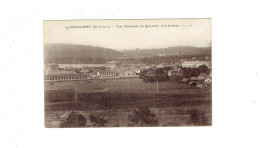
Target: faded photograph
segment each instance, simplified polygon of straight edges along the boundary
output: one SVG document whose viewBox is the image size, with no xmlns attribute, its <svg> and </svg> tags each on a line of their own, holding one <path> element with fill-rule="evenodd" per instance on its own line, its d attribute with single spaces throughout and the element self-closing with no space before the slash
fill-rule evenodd
<svg viewBox="0 0 260 148">
<path fill-rule="evenodd" d="M 162 127 L 185 126 L 212 126 L 212 74 L 211 19 L 148 19 L 146 20 L 79 20 L 57 21 L 43 21 L 44 59 L 44 107 L 45 127 L 50 128 L 79 128 L 102 127 Z"/>
</svg>

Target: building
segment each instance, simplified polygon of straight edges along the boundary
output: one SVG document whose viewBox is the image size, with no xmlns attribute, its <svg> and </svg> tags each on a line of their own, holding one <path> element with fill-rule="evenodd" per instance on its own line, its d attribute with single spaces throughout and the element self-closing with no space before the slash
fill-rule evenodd
<svg viewBox="0 0 260 148">
<path fill-rule="evenodd" d="M 177 73 L 175 74 L 178 76 L 183 76 L 184 75 L 184 71 L 180 68 L 179 68 Z"/>
<path fill-rule="evenodd" d="M 122 64 L 118 61 L 110 61 L 106 63 L 105 66 L 111 69 L 114 69 L 122 67 Z"/>
<path fill-rule="evenodd" d="M 84 71 L 85 69 L 86 71 L 91 69 L 87 66 L 85 66 L 80 69 Z"/>
<path fill-rule="evenodd" d="M 73 74 L 69 73 L 71 74 L 61 74 L 49 75 L 45 75 L 44 77 L 44 81 L 60 81 L 75 80 L 86 80 L 91 78 L 89 74 Z"/>
<path fill-rule="evenodd" d="M 97 75 L 99 79 L 103 79 L 116 78 L 117 77 L 117 73 L 115 71 L 111 70 L 99 70 L 101 71 L 97 71 Z"/>
<path fill-rule="evenodd" d="M 49 71 L 59 70 L 59 65 L 57 64 L 45 64 L 44 67 L 44 74 L 48 74 L 51 72 Z"/>
<path fill-rule="evenodd" d="M 212 66 L 210 66 L 210 61 L 183 61 L 182 63 L 182 67 L 187 68 L 197 68 L 202 65 L 206 65 L 208 68 Z"/>
<path fill-rule="evenodd" d="M 130 69 L 137 74 L 140 74 L 141 71 L 140 68 L 137 68 L 135 67 Z"/>
<path fill-rule="evenodd" d="M 179 61 L 183 62 L 188 60 L 187 59 L 182 59 Z"/>
<path fill-rule="evenodd" d="M 210 79 L 209 77 L 204 80 L 204 81 L 206 84 L 210 84 L 212 82 L 211 77 Z"/>
<path fill-rule="evenodd" d="M 183 78 L 182 81 L 182 83 L 189 83 L 190 80 L 187 78 Z"/>
<path fill-rule="evenodd" d="M 138 77 L 138 76 L 134 70 L 130 69 L 127 69 L 119 73 L 119 77 L 123 78 L 130 77 Z"/>
<path fill-rule="evenodd" d="M 205 80 L 208 76 L 208 74 L 203 72 L 199 74 L 198 79 L 201 80 Z"/>
<path fill-rule="evenodd" d="M 176 66 L 174 66 L 171 68 L 172 69 L 168 71 L 168 76 L 176 76 L 180 73 L 179 72 L 183 71 L 181 69 Z"/>
<path fill-rule="evenodd" d="M 154 70 L 148 70 L 146 74 L 146 76 L 153 77 L 156 75 Z"/>
<path fill-rule="evenodd" d="M 203 81 L 208 78 L 208 77 L 207 73 L 201 73 L 196 77 L 191 77 L 190 80 L 195 81 Z"/>
</svg>

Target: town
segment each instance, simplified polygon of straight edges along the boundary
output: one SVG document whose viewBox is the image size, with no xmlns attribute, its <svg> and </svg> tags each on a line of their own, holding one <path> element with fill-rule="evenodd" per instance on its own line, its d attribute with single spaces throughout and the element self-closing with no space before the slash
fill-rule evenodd
<svg viewBox="0 0 260 148">
<path fill-rule="evenodd" d="M 44 80 L 47 82 L 70 81 L 74 81 L 108 79 L 138 78 L 143 79 L 144 82 L 169 81 L 175 81 L 196 87 L 201 88 L 206 88 L 210 85 L 212 81 L 211 66 L 211 62 L 207 55 L 204 60 L 198 60 L 194 57 L 190 59 L 183 59 L 171 65 L 167 64 L 160 64 L 156 65 L 154 64 L 150 65 L 140 64 L 123 64 L 118 61 L 110 61 L 104 64 L 44 64 Z"/>
</svg>

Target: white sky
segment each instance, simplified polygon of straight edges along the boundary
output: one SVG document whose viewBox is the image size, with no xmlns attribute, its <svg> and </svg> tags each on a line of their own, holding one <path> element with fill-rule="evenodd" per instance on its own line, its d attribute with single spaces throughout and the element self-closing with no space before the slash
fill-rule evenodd
<svg viewBox="0 0 260 148">
<path fill-rule="evenodd" d="M 96 46 L 115 49 L 119 50 L 128 49 L 133 49 L 140 48 L 138 49 L 153 48 L 164 48 L 172 46 L 186 46 L 207 47 L 211 45 L 211 19 L 158 19 L 156 20 L 84 20 L 62 21 L 44 21 L 44 43 L 66 43 L 87 45 Z M 164 27 L 141 28 L 140 25 L 177 25 L 181 25 L 178 27 Z M 89 25 L 93 28 L 87 28 L 65 29 L 66 26 L 88 26 Z M 111 26 L 111 28 L 98 28 L 94 29 L 93 26 L 97 25 Z M 124 25 L 135 25 L 139 26 L 138 28 L 125 28 Z M 117 24 L 123 26 L 122 28 L 116 28 Z M 185 24 L 186 27 L 181 26 Z"/>
</svg>

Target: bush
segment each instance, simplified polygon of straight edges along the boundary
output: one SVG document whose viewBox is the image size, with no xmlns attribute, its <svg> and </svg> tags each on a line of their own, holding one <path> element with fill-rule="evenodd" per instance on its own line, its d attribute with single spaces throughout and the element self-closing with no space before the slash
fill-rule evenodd
<svg viewBox="0 0 260 148">
<path fill-rule="evenodd" d="M 108 122 L 108 120 L 107 120 L 103 117 L 96 115 L 97 116 L 90 114 L 90 122 L 94 125 L 92 126 L 99 127 L 105 127 Z"/>
<path fill-rule="evenodd" d="M 129 114 L 128 117 L 128 118 L 131 122 L 132 123 L 128 125 L 130 126 L 158 126 L 158 120 L 156 119 L 156 115 L 153 113 L 151 111 L 148 107 L 138 107 L 138 109 L 134 109 L 133 114 Z"/>
<path fill-rule="evenodd" d="M 72 127 L 84 127 L 86 123 L 86 117 L 81 114 L 78 113 L 73 111 L 71 113 L 67 115 L 65 119 L 62 119 L 61 124 L 60 122 L 60 126 L 61 128 Z"/>
</svg>

